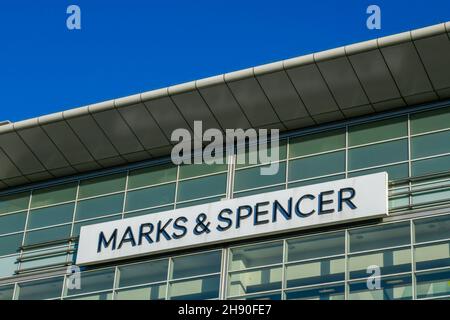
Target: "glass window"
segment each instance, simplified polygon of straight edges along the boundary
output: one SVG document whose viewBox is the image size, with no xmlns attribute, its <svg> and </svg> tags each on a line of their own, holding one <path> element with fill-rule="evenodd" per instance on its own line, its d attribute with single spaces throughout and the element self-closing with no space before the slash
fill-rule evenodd
<svg viewBox="0 0 450 320">
<path fill-rule="evenodd" d="M 276 242 L 272 242 L 236 248 L 230 249 L 230 257 L 229 266 L 230 270 L 241 270 L 243 269 L 261 266 L 282 263 L 283 255 L 283 241 L 278 241 Z"/>
<path fill-rule="evenodd" d="M 141 169 L 130 171 L 128 181 L 128 189 L 136 188 L 169 182 L 176 180 L 177 172 L 177 167 L 171 164 L 165 164 L 161 165 Z"/>
<path fill-rule="evenodd" d="M 287 287 L 294 287 L 310 285 L 331 282 L 343 281 L 345 278 L 345 258 L 331 258 L 329 259 L 323 259 L 293 264 L 289 264 L 286 268 L 286 283 Z"/>
<path fill-rule="evenodd" d="M 224 195 L 219 195 L 221 196 L 212 197 L 204 199 L 199 200 L 195 200 L 186 202 L 177 203 L 176 206 L 177 209 L 182 208 L 194 206 L 203 204 L 215 202 L 220 201 L 224 198 Z"/>
<path fill-rule="evenodd" d="M 338 152 L 330 153 L 309 157 L 293 160 L 289 162 L 289 181 L 304 179 L 341 172 L 345 172 L 345 151 L 340 151 Z"/>
<path fill-rule="evenodd" d="M 113 293 L 110 291 L 107 292 L 103 292 L 87 295 L 77 296 L 69 298 L 63 299 L 66 300 L 112 300 Z"/>
<path fill-rule="evenodd" d="M 14 232 L 23 231 L 23 230 L 25 226 L 26 216 L 26 212 L 21 212 L 19 213 L 11 214 L 0 216 L 0 235 L 3 234 L 12 233 Z"/>
<path fill-rule="evenodd" d="M 220 275 L 211 276 L 171 282 L 169 286 L 169 298 L 173 300 L 197 300 L 214 299 L 219 297 L 220 279 Z"/>
<path fill-rule="evenodd" d="M 345 290 L 344 285 L 340 284 L 332 285 L 322 286 L 311 288 L 306 288 L 297 290 L 287 291 L 286 294 L 286 299 L 289 300 L 344 300 L 345 294 Z"/>
<path fill-rule="evenodd" d="M 352 282 L 349 285 L 349 300 L 408 300 L 412 299 L 412 294 L 411 275 L 406 275 L 404 276 L 388 277 L 380 279 L 380 284 L 379 288 L 369 289 L 366 280 L 362 281 Z"/>
<path fill-rule="evenodd" d="M 13 254 L 19 251 L 19 249 L 22 245 L 23 236 L 23 232 L 18 234 L 11 235 L 7 236 L 4 236 L 0 237 L 0 256 L 4 255 Z"/>
<path fill-rule="evenodd" d="M 423 204 L 428 202 L 445 201 L 450 199 L 450 187 L 442 188 L 443 185 L 448 185 L 448 181 L 444 182 L 445 183 L 440 182 L 423 184 L 421 185 L 417 185 L 413 184 L 412 190 L 413 192 L 412 203 L 416 205 L 419 204 Z M 420 191 L 426 188 L 432 188 L 432 190 L 424 191 Z"/>
<path fill-rule="evenodd" d="M 28 208 L 29 202 L 30 192 L 25 192 L 27 193 L 23 193 L 5 196 L 0 197 L 0 214 L 22 210 L 26 210 Z"/>
<path fill-rule="evenodd" d="M 439 157 L 417 161 L 412 162 L 412 176 L 418 176 L 437 173 L 441 172 L 450 171 L 450 156 L 443 156 Z"/>
<path fill-rule="evenodd" d="M 111 221 L 116 220 L 118 220 L 122 218 L 122 215 L 120 214 L 116 214 L 116 215 L 105 217 L 107 218 L 102 218 L 84 221 L 75 223 L 74 226 L 72 236 L 74 237 L 79 236 L 81 228 L 81 227 L 94 224 Z"/>
<path fill-rule="evenodd" d="M 337 149 L 344 148 L 346 143 L 345 140 L 345 129 L 340 129 L 331 131 L 308 135 L 290 139 L 289 152 L 289 156 L 290 158 L 324 152 Z"/>
<path fill-rule="evenodd" d="M 174 202 L 175 198 L 175 191 L 176 187 L 175 183 L 161 185 L 143 189 L 139 189 L 134 191 L 129 191 L 127 194 L 126 207 L 126 211 L 130 211 L 145 208 L 151 207 L 158 206 Z"/>
<path fill-rule="evenodd" d="M 70 289 L 67 285 L 67 281 L 71 281 L 66 279 L 66 286 L 65 290 L 67 296 L 72 295 L 76 295 L 81 294 L 98 291 L 108 290 L 113 288 L 114 280 L 114 268 L 103 269 L 105 270 L 94 271 L 90 271 L 81 273 L 82 285 L 81 283 L 80 289 Z"/>
<path fill-rule="evenodd" d="M 279 292 L 273 292 L 275 293 L 262 294 L 248 295 L 244 297 L 240 297 L 236 299 L 240 300 L 281 300 L 281 293 Z M 233 300 L 236 298 L 232 298 Z"/>
<path fill-rule="evenodd" d="M 319 235 L 315 235 L 288 240 L 287 243 L 288 252 L 287 253 L 289 262 L 294 261 L 337 255 L 344 254 L 345 252 L 345 234 L 342 230 L 338 232 Z"/>
<path fill-rule="evenodd" d="M 283 184 L 284 185 L 280 185 L 268 187 L 257 189 L 247 191 L 239 192 L 234 193 L 233 196 L 235 198 L 243 197 L 253 195 L 258 194 L 275 191 L 281 190 L 285 189 L 285 185 Z"/>
<path fill-rule="evenodd" d="M 282 267 L 264 267 L 266 268 L 252 269 L 247 271 L 230 272 L 228 286 L 228 296 L 237 296 L 265 291 L 281 289 L 282 275 Z"/>
<path fill-rule="evenodd" d="M 178 189 L 177 201 L 183 201 L 188 200 L 217 195 L 220 194 L 225 194 L 226 188 L 227 174 L 219 174 L 217 175 L 209 176 L 196 179 L 187 180 L 179 182 Z"/>
<path fill-rule="evenodd" d="M 125 214 L 125 218 L 132 217 L 156 213 L 167 211 L 170 211 L 174 209 L 174 205 L 173 204 L 171 205 L 160 207 L 150 209 L 146 209 L 133 212 L 126 212 Z"/>
<path fill-rule="evenodd" d="M 315 179 L 311 179 L 290 183 L 288 184 L 288 188 L 293 188 L 303 186 L 305 186 L 327 182 L 341 179 L 345 179 L 345 174 L 338 174 L 330 176 Z"/>
<path fill-rule="evenodd" d="M 13 299 L 14 285 L 9 285 L 5 286 L 1 286 L 0 289 L 0 301 L 8 300 L 12 300 Z"/>
<path fill-rule="evenodd" d="M 407 117 L 398 117 L 400 118 L 395 118 L 379 121 L 362 124 L 349 127 L 349 137 L 348 135 L 349 142 L 349 146 L 353 146 L 375 142 L 390 139 L 407 136 Z"/>
<path fill-rule="evenodd" d="M 246 147 L 245 151 L 239 149 L 236 154 L 236 168 L 240 168 L 245 167 L 251 165 L 265 164 L 266 163 L 272 162 L 275 160 L 282 160 L 286 159 L 286 150 L 287 142 L 288 141 L 284 140 L 279 141 L 278 154 L 278 159 L 275 159 L 275 148 L 271 148 L 269 144 L 265 149 L 260 145 L 254 150 L 250 150 Z M 261 159 L 260 154 L 262 153 L 266 158 Z M 272 161 L 266 161 L 270 159 Z"/>
<path fill-rule="evenodd" d="M 121 213 L 123 208 L 123 202 L 124 194 L 124 193 L 107 196 L 86 200 L 80 201 L 77 206 L 76 213 L 76 220 L 80 220 L 98 217 L 109 215 L 116 213 Z"/>
<path fill-rule="evenodd" d="M 380 268 L 381 275 L 385 275 L 397 273 L 407 272 L 411 271 L 411 249 L 409 248 L 402 249 L 386 250 L 354 255 L 350 256 L 348 261 L 349 275 L 351 279 L 370 277 L 374 272 L 368 267 L 377 266 Z"/>
<path fill-rule="evenodd" d="M 172 274 L 171 279 L 184 278 L 205 274 L 215 273 L 220 272 L 221 262 L 221 251 L 214 251 L 210 252 L 192 255 L 177 257 L 173 258 Z"/>
<path fill-rule="evenodd" d="M 39 228 L 54 225 L 72 222 L 73 218 L 73 214 L 75 205 L 74 203 L 70 203 L 57 206 L 41 208 L 39 209 L 31 210 L 29 216 L 27 229 Z"/>
<path fill-rule="evenodd" d="M 18 261 L 17 263 L 18 255 L 13 255 L 15 256 L 11 256 L 0 258 L 0 278 L 13 276 L 18 267 Z M 0 299 L 1 301 L 1 296 Z"/>
<path fill-rule="evenodd" d="M 433 268 L 446 267 L 450 266 L 450 242 L 445 242 L 443 243 L 436 243 L 428 245 L 421 245 L 415 247 L 415 255 L 414 255 L 416 266 L 416 270 L 422 270 L 429 269 Z"/>
<path fill-rule="evenodd" d="M 410 115 L 411 125 L 411 134 L 417 134 L 437 130 L 443 129 L 450 128 L 450 108 L 441 108 L 441 109 L 424 112 L 413 114 Z"/>
<path fill-rule="evenodd" d="M 167 280 L 168 264 L 168 259 L 163 259 L 165 260 L 160 260 L 147 262 L 119 267 L 119 287 L 124 287 L 144 284 L 163 281 Z"/>
<path fill-rule="evenodd" d="M 67 184 L 44 189 L 34 190 L 32 196 L 31 203 L 31 207 L 33 208 L 42 206 L 46 206 L 63 202 L 74 201 L 76 197 L 77 185 L 76 183 L 70 183 L 72 184 Z"/>
<path fill-rule="evenodd" d="M 138 287 L 118 290 L 116 292 L 115 300 L 164 300 L 166 295 L 166 283 L 162 284 L 157 284 Z"/>
<path fill-rule="evenodd" d="M 286 162 L 278 163 L 278 171 L 273 175 L 261 175 L 261 169 L 265 167 L 268 168 L 268 166 L 262 166 L 249 168 L 235 171 L 234 191 L 237 191 L 271 185 L 275 184 L 284 183 L 286 179 Z M 273 166 L 277 164 L 272 164 Z"/>
<path fill-rule="evenodd" d="M 427 218 L 414 220 L 415 240 L 416 243 L 421 242 L 431 241 L 450 238 L 450 215 L 444 215 Z"/>
<path fill-rule="evenodd" d="M 422 273 L 416 275 L 417 298 L 425 298 L 441 296 L 448 295 L 450 294 L 450 269 L 437 271 Z"/>
<path fill-rule="evenodd" d="M 410 245 L 410 226 L 409 222 L 402 222 L 400 223 L 395 223 L 357 229 L 349 230 L 350 244 L 350 251 L 355 252 L 376 249 L 380 248 L 406 245 Z"/>
<path fill-rule="evenodd" d="M 41 229 L 34 231 L 30 231 L 26 233 L 25 240 L 25 244 L 26 246 L 55 241 L 62 240 L 67 240 L 70 236 L 71 229 L 71 225 L 65 225 L 63 226 Z"/>
<path fill-rule="evenodd" d="M 439 154 L 450 153 L 450 131 L 447 131 L 424 135 L 411 138 L 411 147 L 412 159 L 417 158 L 426 157 Z"/>
<path fill-rule="evenodd" d="M 121 191 L 125 189 L 126 175 L 125 173 L 118 174 L 107 176 L 86 180 L 80 181 L 79 198 L 93 197 L 94 196 L 116 192 Z"/>
<path fill-rule="evenodd" d="M 18 284 L 18 300 L 29 300 L 46 299 L 57 298 L 61 296 L 63 281 L 63 277 L 56 277 L 47 279 L 28 282 Z"/>
<path fill-rule="evenodd" d="M 408 146 L 407 139 L 402 139 L 389 142 L 382 143 L 350 149 L 348 152 L 349 170 L 353 170 L 397 162 L 408 160 Z"/>
<path fill-rule="evenodd" d="M 221 164 L 207 164 L 205 163 L 199 164 L 181 165 L 179 171 L 179 179 L 183 179 L 188 178 L 209 174 L 216 173 L 224 171 L 227 171 L 228 165 L 227 165 L 225 160 L 223 159 Z"/>
<path fill-rule="evenodd" d="M 409 164 L 405 163 L 404 164 L 400 164 L 370 169 L 353 172 L 351 172 L 347 175 L 350 177 L 354 177 L 371 174 L 381 172 L 387 172 L 389 181 L 391 181 L 406 178 L 409 176 L 409 170 L 408 165 Z"/>
</svg>

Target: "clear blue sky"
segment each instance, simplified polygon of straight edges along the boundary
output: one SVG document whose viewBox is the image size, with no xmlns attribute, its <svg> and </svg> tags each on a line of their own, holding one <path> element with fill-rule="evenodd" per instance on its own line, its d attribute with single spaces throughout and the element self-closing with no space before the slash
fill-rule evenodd
<svg viewBox="0 0 450 320">
<path fill-rule="evenodd" d="M 358 0 L 274 1 L 252 0 L 187 0 L 183 1 L 123 0 L 16 0 L 0 2 L 0 120 L 16 121 L 175 84 L 357 42 L 450 20 L 450 0 L 380 0 L 368 1 Z M 79 4 L 82 14 L 82 31 L 69 31 L 66 27 L 66 7 L 71 4 Z M 366 7 L 371 4 L 380 5 L 382 12 L 382 30 L 368 30 L 366 26 Z"/>
</svg>

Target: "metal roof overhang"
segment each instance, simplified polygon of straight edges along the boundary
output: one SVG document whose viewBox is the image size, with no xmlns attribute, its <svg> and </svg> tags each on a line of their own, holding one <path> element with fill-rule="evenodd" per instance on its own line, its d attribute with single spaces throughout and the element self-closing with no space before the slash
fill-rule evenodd
<svg viewBox="0 0 450 320">
<path fill-rule="evenodd" d="M 91 105 L 45 116 L 0 126 L 0 189 L 168 155 L 171 149 L 170 135 L 175 128 L 186 128 L 192 132 L 194 120 L 202 120 L 204 128 L 278 128 L 283 131 L 315 125 L 417 104 L 450 98 L 450 21 L 425 28 L 247 69 Z"/>
</svg>

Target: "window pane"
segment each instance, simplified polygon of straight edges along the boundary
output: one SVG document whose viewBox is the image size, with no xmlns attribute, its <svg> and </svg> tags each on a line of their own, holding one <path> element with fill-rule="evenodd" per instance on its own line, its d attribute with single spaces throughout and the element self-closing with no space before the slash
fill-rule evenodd
<svg viewBox="0 0 450 320">
<path fill-rule="evenodd" d="M 8 286 L 4 286 L 0 287 L 0 301 L 8 300 L 12 300 L 13 296 L 14 289 L 14 285 L 6 285 Z"/>
<path fill-rule="evenodd" d="M 440 296 L 449 295 L 450 293 L 450 270 L 449 269 L 445 270 L 432 272 L 421 273 L 416 275 L 417 298 L 424 298 Z"/>
<path fill-rule="evenodd" d="M 328 151 L 343 148 L 345 147 L 345 128 L 337 130 L 314 134 L 304 136 L 296 138 L 290 139 L 289 152 L 289 156 L 290 158 Z"/>
<path fill-rule="evenodd" d="M 234 248 L 230 250 L 230 259 L 229 264 L 230 270 L 241 270 L 243 269 L 273 264 L 282 263 L 283 255 L 283 241 L 274 242 L 264 243 L 256 245 Z"/>
<path fill-rule="evenodd" d="M 25 238 L 25 245 L 31 245 L 48 242 L 60 240 L 65 240 L 69 238 L 71 230 L 71 225 L 67 225 L 63 226 L 43 229 L 32 231 L 27 232 Z"/>
<path fill-rule="evenodd" d="M 125 189 L 126 174 L 123 173 L 114 175 L 107 176 L 86 180 L 80 182 L 79 198 L 84 198 L 89 197 L 121 191 Z"/>
<path fill-rule="evenodd" d="M 23 230 L 25 226 L 26 216 L 26 212 L 20 212 L 22 213 L 18 213 L 0 216 L 0 234 L 4 234 L 16 232 L 20 231 L 24 231 Z"/>
<path fill-rule="evenodd" d="M 412 162 L 412 176 L 418 176 L 437 173 L 441 172 L 450 171 L 450 156 L 443 156 L 424 160 L 416 161 Z"/>
<path fill-rule="evenodd" d="M 387 166 L 371 169 L 358 171 L 356 172 L 351 172 L 347 175 L 350 177 L 354 177 L 371 174 L 381 172 L 387 172 L 389 181 L 391 181 L 406 178 L 409 176 L 409 170 L 408 165 L 409 164 L 405 163 L 403 164 L 399 164 L 395 165 Z"/>
<path fill-rule="evenodd" d="M 345 171 L 345 151 L 340 151 L 338 152 L 325 154 L 289 161 L 289 181 L 309 178 L 341 172 Z"/>
<path fill-rule="evenodd" d="M 313 288 L 309 288 L 286 292 L 286 299 L 289 300 L 344 300 L 345 293 L 344 295 L 345 290 L 344 285 L 337 284 L 339 285 L 334 285 L 322 286 Z"/>
<path fill-rule="evenodd" d="M 282 267 L 267 267 L 265 268 L 257 269 L 253 269 L 250 271 L 242 271 L 230 273 L 229 279 L 228 292 L 228 296 L 238 296 L 253 293 L 272 290 L 281 289 L 282 271 Z"/>
<path fill-rule="evenodd" d="M 152 261 L 148 262 L 125 266 L 119 267 L 119 287 L 124 287 L 155 282 L 163 281 L 167 280 L 168 262 L 167 258 L 164 260 Z"/>
<path fill-rule="evenodd" d="M 311 179 L 307 180 L 299 181 L 291 183 L 288 184 L 288 188 L 294 188 L 302 186 L 305 186 L 327 182 L 341 179 L 345 179 L 345 174 L 338 174 L 336 175 L 325 177 L 315 179 Z"/>
<path fill-rule="evenodd" d="M 235 198 L 243 197 L 253 195 L 258 194 L 275 191 L 286 189 L 284 184 L 282 185 L 268 187 L 257 189 L 246 191 L 234 193 L 233 196 Z"/>
<path fill-rule="evenodd" d="M 446 242 L 442 243 L 439 243 L 428 245 L 415 246 L 415 253 L 414 257 L 416 262 L 416 270 L 422 270 L 429 269 L 433 268 L 446 267 L 450 266 L 450 242 Z"/>
<path fill-rule="evenodd" d="M 166 284 L 157 284 L 135 288 L 128 289 L 124 289 L 116 291 L 116 295 L 115 300 L 164 300 L 166 295 Z"/>
<path fill-rule="evenodd" d="M 66 296 L 71 295 L 80 294 L 111 289 L 113 288 L 114 278 L 114 268 L 105 269 L 105 270 L 85 272 L 81 273 L 82 284 L 79 289 L 71 289 L 67 287 L 67 282 L 66 283 Z M 66 280 L 67 281 L 71 280 Z"/>
<path fill-rule="evenodd" d="M 221 194 L 225 194 L 226 190 L 226 186 L 227 174 L 218 174 L 220 175 L 209 176 L 196 179 L 193 179 L 179 182 L 178 191 L 177 201 L 181 201 L 194 199 L 198 198 L 211 196 Z"/>
<path fill-rule="evenodd" d="M 112 300 L 112 292 L 108 291 L 110 292 L 103 292 L 90 295 L 77 296 L 72 298 L 64 299 L 65 300 Z"/>
<path fill-rule="evenodd" d="M 13 276 L 18 267 L 18 261 L 17 263 L 18 256 L 16 256 L 18 255 L 0 258 L 0 278 Z M 1 301 L 1 296 L 0 299 Z"/>
<path fill-rule="evenodd" d="M 238 150 L 236 154 L 236 168 L 240 168 L 245 167 L 250 165 L 254 165 L 272 162 L 275 160 L 282 160 L 286 159 L 286 150 L 287 142 L 288 141 L 284 140 L 279 141 L 278 154 L 278 159 L 275 159 L 276 154 L 274 153 L 276 150 L 268 145 L 268 148 L 263 148 L 259 144 L 255 151 L 253 149 L 250 151 L 247 146 L 244 153 L 242 150 Z M 261 159 L 259 155 L 261 152 L 266 158 Z M 265 161 L 270 160 L 272 161 Z"/>
<path fill-rule="evenodd" d="M 173 210 L 174 209 L 174 205 L 172 204 L 173 205 L 162 206 L 164 207 L 159 207 L 151 209 L 146 209 L 133 212 L 125 213 L 125 218 L 132 217 L 156 213 Z"/>
<path fill-rule="evenodd" d="M 194 206 L 202 204 L 215 202 L 220 201 L 224 198 L 224 195 L 219 195 L 221 196 L 217 196 L 199 200 L 195 200 L 186 202 L 180 202 L 176 204 L 176 207 L 177 209 L 182 208 Z"/>
<path fill-rule="evenodd" d="M 222 160 L 223 164 L 208 164 L 204 163 L 200 164 L 182 165 L 180 167 L 179 175 L 179 179 L 183 179 L 203 175 L 215 173 L 223 171 L 227 171 L 227 169 L 228 165 L 227 165 L 225 160 Z"/>
<path fill-rule="evenodd" d="M 72 236 L 74 237 L 79 236 L 81 227 L 89 225 L 101 223 L 116 220 L 118 220 L 122 218 L 122 216 L 121 214 L 118 214 L 104 218 L 96 219 L 80 222 L 75 223 L 74 226 Z"/>
<path fill-rule="evenodd" d="M 415 238 L 416 243 L 450 238 L 450 215 L 445 215 L 434 217 L 414 220 Z"/>
<path fill-rule="evenodd" d="M 431 182 L 419 184 L 413 184 L 412 188 L 413 194 L 412 201 L 414 205 L 430 202 L 443 201 L 447 201 L 450 197 L 450 190 L 449 181 Z M 432 188 L 432 190 L 424 191 L 420 191 L 427 188 Z M 448 186 L 444 188 L 442 186 Z"/>
<path fill-rule="evenodd" d="M 5 196 L 0 197 L 0 214 L 17 211 L 21 210 L 25 210 L 28 208 L 29 202 L 29 198 L 30 194 L 31 193 L 28 192 L 24 193 Z"/>
<path fill-rule="evenodd" d="M 399 117 L 401 118 L 396 118 L 373 122 L 349 127 L 349 146 L 354 146 L 373 142 L 402 137 L 407 135 L 407 117 Z"/>
<path fill-rule="evenodd" d="M 237 298 L 237 299 L 242 300 L 281 300 L 281 293 L 277 292 L 273 293 L 265 294 L 259 294 L 247 296 L 241 298 Z"/>
<path fill-rule="evenodd" d="M 412 158 L 418 158 L 447 153 L 450 152 L 450 130 L 442 132 L 414 137 L 411 140 L 411 146 Z"/>
<path fill-rule="evenodd" d="M 123 208 L 123 200 L 124 194 L 119 194 L 97 198 L 86 200 L 80 201 L 77 206 L 76 213 L 76 220 L 80 220 L 92 218 L 99 217 L 116 213 L 121 213 Z"/>
<path fill-rule="evenodd" d="M 208 276 L 210 277 L 198 278 L 174 282 L 170 283 L 169 292 L 170 299 L 175 300 L 201 300 L 219 298 L 220 279 L 220 275 Z"/>
<path fill-rule="evenodd" d="M 19 283 L 18 286 L 19 293 L 18 298 L 20 300 L 41 300 L 60 297 L 62 291 L 63 277 L 56 277 L 58 278 L 53 278 L 35 281 L 23 283 Z"/>
<path fill-rule="evenodd" d="M 6 236 L 4 236 L 0 237 L 0 256 L 5 255 L 12 254 L 18 252 L 20 246 L 22 246 L 23 234 L 24 233 L 19 233 L 21 234 L 17 234 Z"/>
<path fill-rule="evenodd" d="M 364 254 L 353 255 L 349 257 L 349 273 L 351 279 L 369 277 L 373 273 L 369 267 L 374 265 L 379 267 L 382 275 L 406 272 L 411 271 L 411 251 L 409 247 L 405 249 L 386 250 L 382 251 L 372 252 Z"/>
<path fill-rule="evenodd" d="M 412 134 L 424 133 L 425 132 L 443 129 L 450 127 L 450 109 L 448 108 L 441 109 L 424 112 L 413 114 L 412 113 L 410 117 L 411 121 L 411 130 Z"/>
<path fill-rule="evenodd" d="M 408 300 L 412 299 L 411 275 L 406 276 L 402 276 L 382 278 L 380 281 L 380 289 L 368 289 L 367 280 L 355 282 L 349 284 L 349 300 L 394 300 L 399 299 L 404 300 Z"/>
<path fill-rule="evenodd" d="M 73 214 L 75 205 L 73 202 L 69 204 L 59 205 L 60 206 L 47 207 L 30 211 L 27 228 L 30 229 L 39 228 L 59 224 L 67 223 L 72 222 L 73 218 Z"/>
<path fill-rule="evenodd" d="M 32 208 L 60 203 L 75 200 L 76 196 L 77 183 L 73 183 L 49 188 L 37 190 L 33 191 L 31 203 Z"/>
<path fill-rule="evenodd" d="M 349 170 L 353 170 L 396 162 L 404 161 L 408 159 L 408 148 L 407 139 L 398 140 L 384 143 L 355 148 L 348 151 L 349 165 Z"/>
<path fill-rule="evenodd" d="M 380 248 L 398 246 L 410 244 L 410 227 L 409 222 L 403 222 L 363 228 L 353 230 L 349 230 L 350 242 L 350 251 L 353 252 L 376 249 Z"/>
<path fill-rule="evenodd" d="M 288 255 L 288 261 L 294 261 L 329 256 L 343 254 L 345 253 L 345 232 L 337 232 L 321 235 L 316 235 L 293 239 L 287 241 Z"/>
<path fill-rule="evenodd" d="M 345 278 L 345 258 L 333 258 L 327 259 L 317 260 L 295 264 L 289 265 L 286 268 L 286 275 L 287 287 L 296 287 L 330 282 L 343 281 Z"/>
<path fill-rule="evenodd" d="M 278 163 L 278 170 L 276 174 L 272 175 L 262 175 L 260 170 L 264 167 L 268 168 L 268 166 L 256 167 L 249 168 L 236 171 L 235 173 L 234 190 L 237 191 L 271 185 L 280 183 L 284 183 L 286 178 L 286 162 Z"/>
<path fill-rule="evenodd" d="M 210 252 L 185 256 L 173 258 L 172 276 L 171 279 L 183 278 L 190 277 L 203 274 L 208 274 L 213 273 L 220 272 L 221 262 L 221 251 L 214 251 Z"/>
<path fill-rule="evenodd" d="M 176 180 L 177 171 L 177 167 L 171 164 L 165 164 L 163 165 L 155 166 L 147 168 L 136 170 L 130 171 L 128 182 L 128 189 L 136 188 L 140 187 L 153 185 L 172 181 Z"/>
<path fill-rule="evenodd" d="M 145 208 L 151 207 L 158 206 L 174 202 L 175 196 L 175 191 L 176 187 L 175 183 L 170 183 L 172 184 L 167 184 L 148 188 L 127 192 L 126 211 L 130 211 Z"/>
</svg>

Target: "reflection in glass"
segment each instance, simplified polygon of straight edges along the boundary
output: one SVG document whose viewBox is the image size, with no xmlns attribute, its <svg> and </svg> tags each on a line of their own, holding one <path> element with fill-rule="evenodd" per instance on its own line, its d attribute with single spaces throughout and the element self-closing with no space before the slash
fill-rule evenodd
<svg viewBox="0 0 450 320">
<path fill-rule="evenodd" d="M 401 276 L 381 278 L 379 289 L 375 286 L 369 290 L 367 280 L 354 282 L 349 284 L 349 300 L 403 300 L 412 299 L 411 275 L 404 275 L 406 276 Z"/>
<path fill-rule="evenodd" d="M 243 270 L 243 269 L 261 266 L 282 263 L 283 255 L 283 241 L 279 241 L 275 242 L 272 242 L 253 245 L 230 249 L 230 256 L 229 267 L 230 271 L 239 270 Z"/>
<path fill-rule="evenodd" d="M 281 289 L 282 273 L 282 267 L 265 267 L 267 268 L 256 269 L 252 269 L 249 271 L 242 271 L 230 273 L 228 281 L 228 296 L 238 296 L 265 291 Z"/>
<path fill-rule="evenodd" d="M 196 300 L 213 299 L 219 297 L 220 279 L 220 275 L 211 276 L 191 279 L 188 280 L 176 281 L 171 282 L 169 288 L 169 298 L 173 300 Z"/>
<path fill-rule="evenodd" d="M 409 245 L 411 240 L 410 237 L 410 225 L 409 220 L 405 222 L 388 224 L 349 230 L 350 244 L 350 251 L 355 252 L 367 250 L 370 250 L 387 247 L 391 247 L 405 245 Z"/>
<path fill-rule="evenodd" d="M 214 251 L 210 252 L 192 255 L 177 257 L 173 258 L 173 262 L 172 273 L 171 279 L 185 278 L 203 274 L 207 274 L 220 272 L 221 260 L 221 251 Z"/>
<path fill-rule="evenodd" d="M 338 284 L 334 285 L 321 286 L 312 288 L 307 288 L 289 291 L 286 292 L 286 299 L 289 300 L 344 300 L 345 294 L 345 289 L 343 284 Z"/>
</svg>

